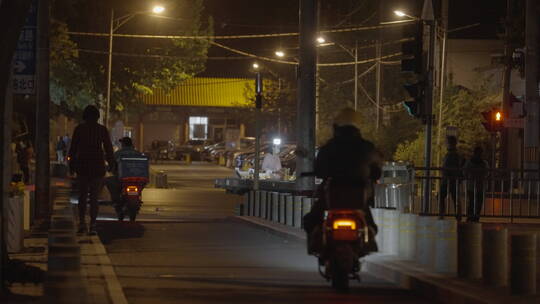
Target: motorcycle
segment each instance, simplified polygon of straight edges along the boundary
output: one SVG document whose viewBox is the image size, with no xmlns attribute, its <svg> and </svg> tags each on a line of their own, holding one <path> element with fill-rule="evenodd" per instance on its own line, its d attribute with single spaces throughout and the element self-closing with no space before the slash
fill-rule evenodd
<svg viewBox="0 0 540 304">
<path fill-rule="evenodd" d="M 129 177 L 120 179 L 121 187 L 121 201 L 116 204 L 115 209 L 119 220 L 123 221 L 126 214 L 127 214 L 131 222 L 135 221 L 141 207 L 143 203 L 142 200 L 142 193 L 144 186 L 148 183 L 148 179 L 143 177 Z"/>
<path fill-rule="evenodd" d="M 355 279 L 360 280 L 359 272 L 360 270 L 360 264 L 359 259 L 368 253 L 367 247 L 370 236 L 369 231 L 364 212 L 360 210 L 344 209 L 332 209 L 325 212 L 325 217 L 322 228 L 323 243 L 322 250 L 319 256 L 319 273 L 326 279 L 332 282 L 332 287 L 343 292 L 349 289 L 349 279 Z"/>
</svg>

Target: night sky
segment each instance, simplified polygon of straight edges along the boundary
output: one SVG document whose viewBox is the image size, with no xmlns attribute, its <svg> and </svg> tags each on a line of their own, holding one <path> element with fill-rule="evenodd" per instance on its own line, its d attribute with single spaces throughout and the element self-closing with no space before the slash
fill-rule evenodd
<svg viewBox="0 0 540 304">
<path fill-rule="evenodd" d="M 215 35 L 269 33 L 298 31 L 298 1 L 284 0 L 264 1 L 242 0 L 206 0 L 205 4 L 208 14 L 212 15 L 215 21 Z M 505 17 L 506 0 L 449 0 L 449 29 L 480 22 L 480 26 L 452 34 L 450 38 L 489 39 L 497 39 L 497 34 L 502 32 L 501 20 Z M 259 55 L 271 57 L 277 48 L 290 48 L 290 52 L 296 53 L 297 37 L 291 38 L 265 39 L 233 40 L 222 40 L 218 42 Z M 241 60 L 208 60 L 206 72 L 202 75 L 221 76 L 250 76 L 249 67 L 254 60 L 249 58 Z M 335 22 L 350 7 L 361 6 L 364 1 L 334 0 L 321 0 L 321 26 L 326 28 L 336 26 Z M 396 20 L 392 13 L 393 9 L 398 8 L 413 11 L 420 15 L 422 1 L 404 0 L 384 0 L 380 5 L 381 14 L 380 18 L 387 21 Z M 238 55 L 213 47 L 208 54 L 212 57 L 219 56 L 227 56 L 238 57 Z M 279 65 L 269 64 L 280 72 L 286 72 L 290 67 Z M 372 25 L 377 24 L 379 16 L 374 17 L 366 23 Z M 340 27 L 355 26 L 354 20 L 350 20 Z M 356 15 L 364 15 L 370 13 L 360 10 Z M 435 8 L 440 5 L 436 1 Z"/>
</svg>

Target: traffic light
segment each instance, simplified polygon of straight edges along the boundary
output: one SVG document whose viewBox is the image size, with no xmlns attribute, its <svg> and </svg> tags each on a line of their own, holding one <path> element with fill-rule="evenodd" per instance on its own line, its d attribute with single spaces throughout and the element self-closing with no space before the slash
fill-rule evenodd
<svg viewBox="0 0 540 304">
<path fill-rule="evenodd" d="M 402 43 L 402 49 L 401 72 L 411 72 L 419 74 L 423 74 L 423 26 L 421 22 L 417 22 L 412 25 L 405 26 L 403 32 L 403 37 L 406 39 L 411 38 L 415 39 L 413 40 L 406 41 Z"/>
<path fill-rule="evenodd" d="M 424 94 L 425 87 L 423 81 L 419 81 L 412 84 L 405 84 L 404 87 L 412 99 L 413 100 L 409 99 L 403 102 L 404 106 L 410 115 L 417 118 L 423 118 L 425 113 Z"/>
<path fill-rule="evenodd" d="M 482 122 L 483 125 L 488 132 L 499 132 L 503 130 L 504 128 L 504 119 L 503 112 L 499 109 L 491 109 L 491 110 L 483 112 L 482 113 L 483 116 L 486 122 Z"/>
<path fill-rule="evenodd" d="M 423 62 L 423 24 L 420 22 L 415 22 L 414 24 L 404 27 L 403 36 L 406 39 L 414 38 L 413 39 L 402 43 L 402 49 L 401 72 L 411 72 L 417 74 L 417 80 L 412 83 L 404 85 L 404 87 L 410 96 L 407 100 L 403 102 L 405 108 L 411 116 L 422 119 L 425 115 L 425 105 L 424 98 L 425 84 L 423 75 L 424 69 Z"/>
</svg>

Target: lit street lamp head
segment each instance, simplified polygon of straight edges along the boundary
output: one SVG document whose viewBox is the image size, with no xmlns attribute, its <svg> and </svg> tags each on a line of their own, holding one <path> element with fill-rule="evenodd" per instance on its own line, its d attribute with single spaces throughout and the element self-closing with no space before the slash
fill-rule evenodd
<svg viewBox="0 0 540 304">
<path fill-rule="evenodd" d="M 285 53 L 283 51 L 279 50 L 275 52 L 275 55 L 278 57 L 284 57 L 285 55 Z"/>
<path fill-rule="evenodd" d="M 252 67 L 254 67 L 252 68 L 256 70 L 260 68 L 258 67 L 260 67 L 258 63 L 253 63 Z"/>
<path fill-rule="evenodd" d="M 317 42 L 320 44 L 322 44 L 326 42 L 325 38 L 321 36 L 317 38 Z"/>
<path fill-rule="evenodd" d="M 164 7 L 160 5 L 157 5 L 153 7 L 152 12 L 156 14 L 162 14 L 160 13 L 164 12 L 165 8 Z"/>
<path fill-rule="evenodd" d="M 395 9 L 394 14 L 400 17 L 403 17 L 407 15 L 402 11 L 398 10 L 397 10 L 396 11 Z"/>
</svg>

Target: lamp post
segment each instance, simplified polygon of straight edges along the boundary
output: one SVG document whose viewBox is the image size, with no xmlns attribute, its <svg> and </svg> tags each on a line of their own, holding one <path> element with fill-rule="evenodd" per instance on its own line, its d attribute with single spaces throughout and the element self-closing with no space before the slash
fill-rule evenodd
<svg viewBox="0 0 540 304">
<path fill-rule="evenodd" d="M 136 12 L 119 17 L 115 19 L 114 13 L 114 9 L 112 7 L 111 9 L 110 15 L 109 32 L 108 62 L 107 79 L 107 84 L 106 107 L 104 123 L 107 128 L 109 126 L 110 112 L 111 90 L 112 68 L 112 61 L 113 39 L 113 33 L 130 20 L 137 15 L 148 13 L 147 11 Z M 165 8 L 161 5 L 157 5 L 152 8 L 151 12 L 155 14 L 160 14 L 164 12 Z M 115 27 L 115 22 L 117 23 Z"/>
</svg>

